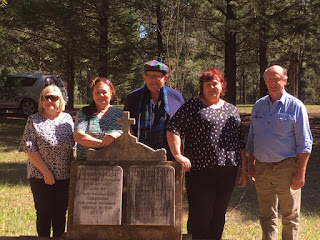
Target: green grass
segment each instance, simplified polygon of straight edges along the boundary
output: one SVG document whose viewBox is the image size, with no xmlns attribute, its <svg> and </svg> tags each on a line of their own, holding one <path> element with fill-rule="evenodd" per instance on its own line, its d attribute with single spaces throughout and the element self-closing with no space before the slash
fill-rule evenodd
<svg viewBox="0 0 320 240">
<path fill-rule="evenodd" d="M 26 118 L 13 117 L 5 118 L 0 117 L 0 236 L 36 235 L 35 222 L 35 213 L 32 196 L 26 177 L 26 155 L 17 151 L 25 124 Z M 307 106 L 308 111 L 312 116 L 310 120 L 315 143 L 308 167 L 306 184 L 302 191 L 302 206 L 301 211 L 300 240 L 315 240 L 320 239 L 320 186 L 319 182 L 320 170 L 320 164 L 319 160 L 320 152 L 320 122 L 317 117 L 320 113 L 320 106 Z M 259 208 L 254 186 L 248 182 L 247 188 L 236 188 L 234 192 L 227 212 L 225 228 L 223 238 L 226 239 L 242 240 L 261 239 L 261 232 L 258 218 L 259 212 Z M 238 105 L 239 112 L 244 115 L 250 114 L 252 105 Z M 186 233 L 187 207 L 187 203 L 184 196 L 183 229 L 183 233 Z"/>
<path fill-rule="evenodd" d="M 0 210 L 0 235 L 5 236 L 36 235 L 35 222 L 35 213 L 32 196 L 29 186 L 22 184 L 1 184 L 0 189 L 0 193 L 1 197 L 0 202 L 1 207 Z"/>
<path fill-rule="evenodd" d="M 31 191 L 26 178 L 26 154 L 17 152 L 18 147 L 23 131 L 26 122 L 26 118 L 20 118 L 12 117 L 8 119 L 1 119 L 0 126 L 0 207 L 0 236 L 36 235 L 35 222 L 35 213 Z"/>
</svg>

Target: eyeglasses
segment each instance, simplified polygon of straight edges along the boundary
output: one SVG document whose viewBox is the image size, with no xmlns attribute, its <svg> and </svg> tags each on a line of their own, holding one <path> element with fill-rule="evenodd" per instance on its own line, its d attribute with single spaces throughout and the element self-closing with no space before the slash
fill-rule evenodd
<svg viewBox="0 0 320 240">
<path fill-rule="evenodd" d="M 51 100 L 53 102 L 57 101 L 58 99 L 59 101 L 59 96 L 53 95 L 43 95 L 42 98 L 42 100 L 49 101 L 47 100 Z"/>
<path fill-rule="evenodd" d="M 266 81 L 272 83 L 270 82 L 274 83 L 278 83 L 286 79 L 286 77 L 277 77 L 271 78 L 273 77 L 269 78 L 271 77 L 267 78 L 265 78 Z"/>
<path fill-rule="evenodd" d="M 153 75 L 145 74 L 147 78 L 154 80 L 160 80 L 165 76 L 161 75 Z"/>
</svg>

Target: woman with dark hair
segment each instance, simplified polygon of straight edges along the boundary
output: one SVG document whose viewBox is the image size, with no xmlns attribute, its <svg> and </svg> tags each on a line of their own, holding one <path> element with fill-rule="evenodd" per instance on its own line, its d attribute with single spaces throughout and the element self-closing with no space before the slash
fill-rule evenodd
<svg viewBox="0 0 320 240">
<path fill-rule="evenodd" d="M 233 191 L 238 170 L 240 167 L 240 173 L 238 182 L 238 186 L 244 187 L 247 181 L 245 149 L 245 142 L 241 131 L 240 122 L 240 117 L 235 106 L 221 99 L 226 90 L 226 83 L 221 72 L 218 69 L 212 68 L 203 72 L 199 79 L 200 90 L 198 98 L 193 98 L 187 101 L 175 114 L 170 120 L 167 129 L 167 137 L 170 149 L 176 160 L 180 163 L 185 174 L 188 203 L 189 202 L 188 233 L 192 235 L 193 239 L 221 239 L 225 221 L 225 215 L 230 198 Z M 181 152 L 181 144 L 182 138 L 184 141 L 184 153 Z"/>
<path fill-rule="evenodd" d="M 63 112 L 65 108 L 65 103 L 60 88 L 54 85 L 49 85 L 43 89 L 40 95 L 38 108 L 39 112 L 29 116 L 19 148 L 19 151 L 24 151 L 28 157 L 27 176 L 29 180 L 33 196 L 36 212 L 36 226 L 39 237 L 50 237 L 51 233 L 51 226 L 53 231 L 53 237 L 59 237 L 65 232 L 66 214 L 68 203 L 68 196 L 70 172 L 70 164 L 73 159 L 73 148 L 74 144 L 73 137 L 73 132 L 74 124 L 71 116 L 67 113 Z"/>
<path fill-rule="evenodd" d="M 122 110 L 114 106 L 110 105 L 110 101 L 115 97 L 115 89 L 111 81 L 105 78 L 97 77 L 92 80 L 90 87 L 92 91 L 93 99 L 92 103 L 88 106 L 83 108 L 78 112 L 75 123 L 74 139 L 77 143 L 77 160 L 86 160 L 86 152 L 87 148 L 101 148 L 109 145 L 118 137 L 122 134 L 121 126 L 118 125 L 117 120 L 122 118 Z"/>
</svg>

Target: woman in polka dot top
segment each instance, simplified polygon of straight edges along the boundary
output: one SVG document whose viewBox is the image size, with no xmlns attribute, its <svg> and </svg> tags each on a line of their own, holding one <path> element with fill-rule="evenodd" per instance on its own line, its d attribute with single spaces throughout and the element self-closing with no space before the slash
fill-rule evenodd
<svg viewBox="0 0 320 240">
<path fill-rule="evenodd" d="M 167 129 L 167 137 L 170 149 L 176 160 L 180 163 L 185 174 L 188 201 L 189 205 L 188 232 L 194 239 L 221 239 L 225 221 L 225 215 L 230 198 L 235 185 L 236 178 L 239 167 L 240 173 L 238 181 L 238 187 L 244 187 L 247 181 L 245 149 L 245 143 L 240 124 L 240 117 L 235 106 L 226 102 L 220 98 L 226 92 L 226 82 L 221 71 L 214 68 L 210 68 L 202 73 L 199 79 L 200 91 L 198 97 L 188 100 L 175 114 L 170 120 Z M 184 143 L 184 152 L 182 152 L 182 140 Z"/>
</svg>

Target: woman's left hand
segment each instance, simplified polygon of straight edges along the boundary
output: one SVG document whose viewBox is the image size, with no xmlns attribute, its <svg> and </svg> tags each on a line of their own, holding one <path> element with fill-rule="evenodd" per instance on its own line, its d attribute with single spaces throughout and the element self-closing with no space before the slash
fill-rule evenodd
<svg viewBox="0 0 320 240">
<path fill-rule="evenodd" d="M 237 182 L 238 187 L 245 187 L 247 182 L 247 172 L 245 171 L 241 171 L 240 169 L 240 174 L 238 178 L 238 184 Z"/>
</svg>

